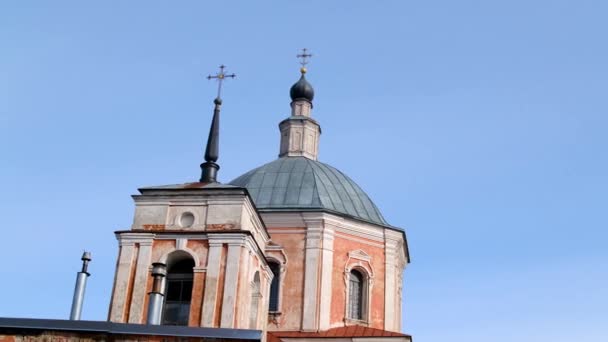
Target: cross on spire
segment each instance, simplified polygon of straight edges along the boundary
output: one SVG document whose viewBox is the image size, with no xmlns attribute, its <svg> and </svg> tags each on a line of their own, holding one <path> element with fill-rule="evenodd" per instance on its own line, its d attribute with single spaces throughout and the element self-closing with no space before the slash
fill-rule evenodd
<svg viewBox="0 0 608 342">
<path fill-rule="evenodd" d="M 208 75 L 207 78 L 209 80 L 213 79 L 217 79 L 218 81 L 218 90 L 217 99 L 220 99 L 222 84 L 225 78 L 235 78 L 237 74 L 231 73 L 233 74 L 225 74 L 224 69 L 227 67 L 224 65 L 220 65 L 220 71 L 215 75 Z"/>
<path fill-rule="evenodd" d="M 302 65 L 302 70 L 305 71 L 306 65 L 307 65 L 309 61 L 307 59 L 313 56 L 312 54 L 306 52 L 309 50 L 307 48 L 303 48 L 301 53 L 296 56 L 297 58 L 301 58 L 300 64 Z"/>
</svg>

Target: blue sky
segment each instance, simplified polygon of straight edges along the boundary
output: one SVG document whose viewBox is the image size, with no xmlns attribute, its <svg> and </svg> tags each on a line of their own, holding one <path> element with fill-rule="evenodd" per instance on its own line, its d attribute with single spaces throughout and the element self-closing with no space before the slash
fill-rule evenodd
<svg viewBox="0 0 608 342">
<path fill-rule="evenodd" d="M 323 126 L 319 158 L 347 173 L 366 190 L 392 224 L 407 229 L 412 258 L 404 277 L 404 330 L 418 342 L 451 341 L 600 341 L 608 335 L 607 173 L 608 51 L 606 44 L 608 2 L 597 0 L 428 1 L 305 1 L 210 2 L 104 1 L 2 2 L 0 6 L 0 181 L 4 199 L 1 204 L 3 277 L 0 286 L 0 316 L 67 318 L 81 250 L 92 250 L 93 257 L 83 319 L 106 320 L 117 250 L 113 231 L 130 227 L 133 209 L 131 197 L 139 187 L 197 180 L 217 85 L 203 78 L 223 63 L 239 76 L 224 87 L 219 180 L 226 182 L 252 168 L 277 157 L 279 137 L 277 123 L 289 114 L 288 88 L 298 79 L 297 50 L 307 46 L 314 54 L 307 77 L 316 89 L 314 116 Z"/>
</svg>

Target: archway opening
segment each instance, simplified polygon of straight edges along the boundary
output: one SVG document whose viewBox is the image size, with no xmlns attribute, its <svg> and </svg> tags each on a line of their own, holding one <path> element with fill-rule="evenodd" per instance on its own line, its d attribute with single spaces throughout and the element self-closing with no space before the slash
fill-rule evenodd
<svg viewBox="0 0 608 342">
<path fill-rule="evenodd" d="M 187 326 L 188 324 L 192 296 L 194 260 L 190 256 L 176 255 L 168 263 L 166 282 L 166 287 L 165 302 L 163 312 L 163 325 L 176 325 Z"/>
</svg>

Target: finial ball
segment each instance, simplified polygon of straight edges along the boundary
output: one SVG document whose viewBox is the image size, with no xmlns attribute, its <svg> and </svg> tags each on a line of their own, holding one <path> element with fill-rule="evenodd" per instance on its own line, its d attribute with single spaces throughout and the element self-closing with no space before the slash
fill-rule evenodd
<svg viewBox="0 0 608 342">
<path fill-rule="evenodd" d="M 301 73 L 304 74 L 308 71 L 307 70 L 305 67 L 302 67 L 300 70 Z"/>
</svg>

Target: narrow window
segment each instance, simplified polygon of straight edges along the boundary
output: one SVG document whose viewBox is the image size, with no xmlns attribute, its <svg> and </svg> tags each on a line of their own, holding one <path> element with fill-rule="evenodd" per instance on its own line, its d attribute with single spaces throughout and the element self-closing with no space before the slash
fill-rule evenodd
<svg viewBox="0 0 608 342">
<path fill-rule="evenodd" d="M 269 266 L 274 276 L 272 280 L 270 288 L 269 307 L 269 312 L 275 312 L 279 311 L 279 297 L 280 275 L 280 264 L 275 262 L 269 262 Z"/>
<path fill-rule="evenodd" d="M 364 284 L 364 277 L 359 271 L 355 270 L 351 270 L 349 280 L 349 287 L 348 310 L 348 318 L 358 320 L 363 320 L 364 318 L 363 314 Z"/>
<path fill-rule="evenodd" d="M 189 318 L 193 281 L 193 273 L 194 261 L 191 259 L 184 259 L 178 261 L 169 267 L 166 280 L 167 284 L 166 289 L 165 303 L 163 313 L 163 325 L 178 325 L 187 326 Z"/>
</svg>

